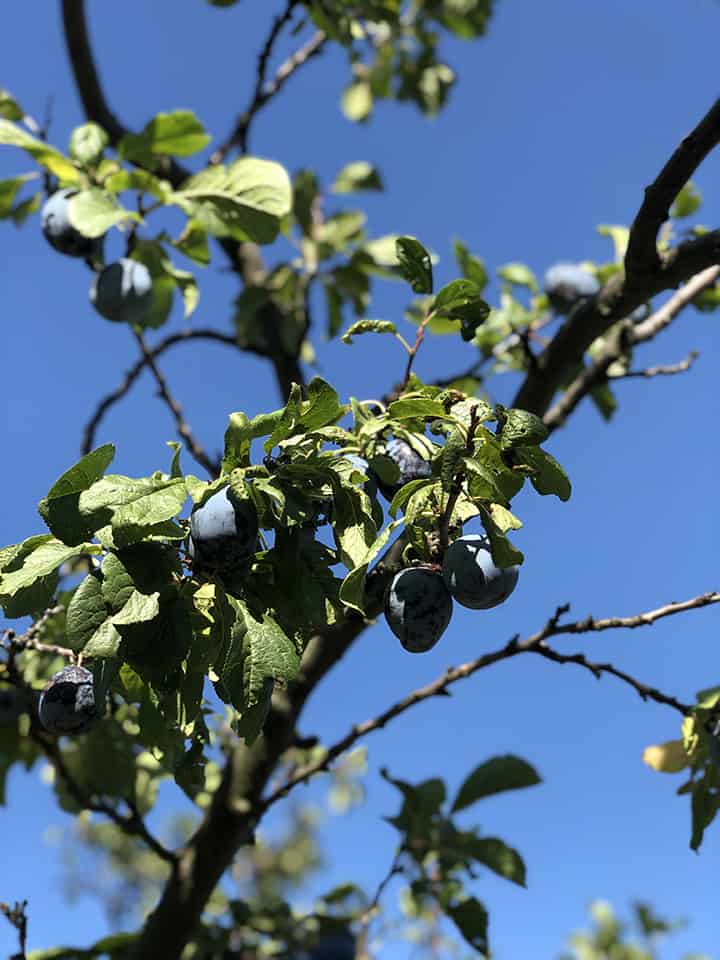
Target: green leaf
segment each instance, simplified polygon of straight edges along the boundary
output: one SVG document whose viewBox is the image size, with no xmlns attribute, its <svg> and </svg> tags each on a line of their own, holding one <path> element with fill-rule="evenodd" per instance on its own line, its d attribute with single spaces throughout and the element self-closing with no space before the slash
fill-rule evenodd
<svg viewBox="0 0 720 960">
<path fill-rule="evenodd" d="M 516 462 L 529 465 L 536 471 L 530 480 L 537 491 L 543 495 L 553 494 L 563 501 L 567 501 L 571 495 L 571 483 L 562 466 L 546 451 L 536 446 L 519 446 L 514 449 L 514 454 Z"/>
<path fill-rule="evenodd" d="M 509 263 L 497 269 L 497 273 L 500 278 L 513 285 L 527 287 L 533 292 L 537 292 L 539 288 L 534 274 L 525 264 L 519 263 Z"/>
<path fill-rule="evenodd" d="M 368 333 L 393 334 L 397 333 L 397 326 L 391 321 L 368 319 L 364 319 L 354 322 L 342 336 L 341 339 L 345 344 L 352 344 L 352 337 Z"/>
<path fill-rule="evenodd" d="M 482 864 L 500 876 L 520 886 L 526 887 L 526 869 L 523 859 L 517 851 L 507 845 L 500 839 L 492 837 L 481 837 L 465 832 L 462 836 L 461 851 L 477 862 Z"/>
<path fill-rule="evenodd" d="M 268 690 L 275 680 L 288 682 L 296 678 L 299 668 L 299 657 L 293 643 L 267 611 L 257 617 L 243 601 L 228 596 L 228 601 L 236 614 L 230 637 L 223 648 L 215 668 L 232 704 L 240 711 L 246 721 L 242 731 L 247 743 L 252 743 L 260 733 L 268 700 Z M 250 713 L 255 707 L 257 712 Z"/>
<path fill-rule="evenodd" d="M 530 412 L 514 408 L 507 409 L 498 404 L 497 409 L 501 424 L 500 441 L 502 450 L 508 450 L 520 445 L 526 446 L 540 444 L 549 437 L 549 432 L 541 418 Z"/>
<path fill-rule="evenodd" d="M 505 755 L 492 758 L 480 765 L 468 776 L 459 789 L 452 808 L 452 813 L 465 809 L 479 800 L 504 791 L 519 789 L 539 784 L 541 780 L 534 768 L 524 760 L 512 755 Z"/>
<path fill-rule="evenodd" d="M 431 294 L 433 290 L 433 278 L 431 258 L 428 252 L 419 241 L 411 237 L 403 236 L 396 239 L 396 251 L 401 274 L 410 284 L 413 291 L 417 294 Z"/>
<path fill-rule="evenodd" d="M 479 258 L 471 254 L 466 246 L 460 240 L 453 240 L 453 249 L 460 271 L 465 278 L 475 283 L 481 294 L 488 281 L 488 276 L 483 261 Z"/>
<path fill-rule="evenodd" d="M 698 210 L 702 203 L 702 195 L 696 186 L 692 181 L 688 181 L 683 187 L 677 196 L 670 210 L 670 217 L 678 219 L 690 216 Z"/>
<path fill-rule="evenodd" d="M 604 420 L 609 421 L 611 420 L 618 406 L 617 401 L 611 387 L 607 384 L 602 384 L 593 388 L 590 394 L 592 400 Z"/>
<path fill-rule="evenodd" d="M 66 623 L 66 645 L 75 652 L 81 651 L 96 631 L 108 617 L 109 609 L 103 596 L 102 583 L 102 576 L 95 570 L 86 576 L 75 592 L 67 608 Z"/>
<path fill-rule="evenodd" d="M 599 235 L 608 237 L 613 241 L 615 259 L 616 263 L 622 263 L 624 259 L 628 244 L 630 231 L 627 227 L 620 225 L 601 225 L 597 228 Z"/>
<path fill-rule="evenodd" d="M 397 420 L 437 418 L 444 419 L 448 418 L 448 414 L 443 404 L 428 398 L 415 397 L 399 399 L 391 403 L 388 409 L 388 415 L 393 419 Z"/>
<path fill-rule="evenodd" d="M 161 475 L 148 478 L 135 479 L 117 475 L 107 475 L 80 494 L 79 509 L 81 516 L 94 525 L 96 530 L 110 523 L 116 547 L 127 546 L 143 538 L 155 526 L 173 518 L 179 514 L 187 497 L 184 478 L 165 478 Z"/>
<path fill-rule="evenodd" d="M 191 219 L 187 223 L 182 233 L 178 239 L 172 242 L 173 246 L 187 257 L 199 264 L 204 266 L 210 263 L 211 258 L 206 231 L 201 225 Z"/>
<path fill-rule="evenodd" d="M 24 112 L 18 103 L 10 93 L 4 89 L 0 89 L 0 117 L 1 117 L 13 122 L 23 120 Z"/>
<path fill-rule="evenodd" d="M 69 147 L 70 156 L 81 165 L 89 166 L 97 163 L 109 141 L 108 135 L 104 129 L 97 124 L 90 122 L 75 128 L 71 135 Z"/>
<path fill-rule="evenodd" d="M 433 312 L 435 316 L 435 321 L 442 319 L 459 321 L 461 325 L 461 334 L 464 341 L 469 342 L 474 338 L 478 327 L 490 316 L 490 307 L 480 296 L 480 289 L 473 281 L 465 279 L 458 279 L 448 284 L 439 291 L 433 303 Z"/>
<path fill-rule="evenodd" d="M 340 589 L 339 598 L 344 605 L 351 608 L 364 615 L 364 599 L 365 583 L 368 567 L 385 546 L 396 529 L 403 522 L 402 518 L 389 522 L 363 556 L 360 563 L 349 572 L 345 578 Z"/>
<path fill-rule="evenodd" d="M 341 105 L 343 112 L 348 119 L 354 122 L 362 122 L 368 118 L 373 108 L 373 96 L 370 84 L 366 81 L 359 81 L 351 84 L 344 90 L 341 100 Z"/>
<path fill-rule="evenodd" d="M 489 956 L 488 931 L 488 914 L 483 904 L 473 897 L 471 897 L 458 903 L 454 903 L 444 906 L 444 912 L 453 922 L 467 943 L 479 953 L 485 956 Z"/>
<path fill-rule="evenodd" d="M 103 235 L 113 226 L 128 220 L 140 223 L 142 218 L 137 213 L 123 208 L 114 196 L 96 187 L 76 193 L 70 200 L 69 207 L 69 213 L 71 224 L 84 235 L 88 237 L 99 237 Z"/>
<path fill-rule="evenodd" d="M 505 533 L 498 525 L 489 509 L 484 506 L 479 506 L 480 513 L 485 530 L 490 541 L 492 557 L 494 561 L 499 567 L 504 568 L 523 563 L 524 555 L 508 539 Z"/>
<path fill-rule="evenodd" d="M 0 145 L 17 146 L 34 158 L 36 162 L 56 176 L 65 183 L 78 183 L 80 179 L 80 173 L 74 166 L 62 153 L 46 143 L 31 136 L 9 120 L 0 118 Z"/>
<path fill-rule="evenodd" d="M 80 513 L 79 502 L 81 493 L 89 488 L 102 477 L 115 455 L 115 447 L 111 444 L 104 444 L 86 455 L 58 478 L 39 505 L 39 513 L 53 534 L 66 544 L 75 545 L 91 537 L 97 528 L 90 524 Z"/>
<path fill-rule="evenodd" d="M 244 156 L 227 167 L 216 165 L 202 171 L 185 182 L 180 190 L 170 195 L 168 202 L 176 203 L 211 235 L 220 237 L 229 236 L 241 241 L 248 240 L 260 243 L 271 243 L 277 236 L 281 219 L 290 213 L 292 206 L 292 195 L 289 177 L 283 167 L 275 162 Z"/>
<path fill-rule="evenodd" d="M 25 557 L 19 569 L 2 572 L 0 576 L 0 604 L 8 614 L 8 600 L 14 597 L 21 591 L 34 586 L 38 582 L 54 573 L 64 563 L 83 553 L 97 553 L 100 548 L 86 543 L 69 547 L 57 540 L 51 538 L 42 542 Z"/>
<path fill-rule="evenodd" d="M 120 155 L 128 160 L 144 164 L 148 154 L 152 156 L 162 155 L 189 156 L 203 149 L 211 139 L 194 113 L 186 110 L 181 110 L 171 113 L 159 113 L 148 123 L 140 134 L 129 134 L 120 141 L 119 148 Z"/>
<path fill-rule="evenodd" d="M 446 798 L 446 786 L 440 778 L 432 778 L 415 785 L 393 777 L 384 769 L 380 770 L 382 777 L 398 789 L 403 797 L 403 804 L 397 816 L 386 819 L 397 829 L 409 837 L 427 834 L 433 820 L 440 812 Z"/>
<path fill-rule="evenodd" d="M 17 195 L 27 181 L 32 179 L 37 175 L 33 174 L 29 174 L 4 180 L 0 180 L 0 219 L 4 219 L 12 215 L 13 207 Z"/>
<path fill-rule="evenodd" d="M 364 161 L 359 161 L 348 164 L 341 169 L 337 175 L 331 189 L 335 193 L 343 194 L 361 191 L 382 191 L 383 185 L 377 169 L 369 163 Z"/>
</svg>

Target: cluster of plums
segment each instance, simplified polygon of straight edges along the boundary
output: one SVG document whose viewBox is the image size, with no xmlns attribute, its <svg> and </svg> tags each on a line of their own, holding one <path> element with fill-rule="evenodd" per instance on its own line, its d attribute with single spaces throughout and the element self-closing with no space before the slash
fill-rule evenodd
<svg viewBox="0 0 720 960">
<path fill-rule="evenodd" d="M 480 534 L 469 534 L 454 540 L 445 551 L 441 571 L 433 567 L 420 565 L 404 569 L 395 575 L 386 592 L 384 608 L 386 621 L 405 649 L 414 653 L 426 652 L 436 644 L 447 627 L 451 618 L 454 601 L 467 608 L 475 610 L 492 608 L 504 602 L 514 590 L 518 580 L 519 566 L 500 568 L 494 563 L 488 538 Z"/>
<path fill-rule="evenodd" d="M 152 280 L 150 273 L 144 263 L 128 258 L 123 258 L 103 267 L 95 277 L 90 289 L 90 300 L 97 311 L 108 320 L 126 323 L 141 323 L 151 306 L 153 297 Z M 87 238 L 73 226 L 70 219 L 70 201 L 77 191 L 71 187 L 56 191 L 48 199 L 41 210 L 41 224 L 44 235 L 53 248 L 66 255 L 85 259 L 94 262 L 101 260 L 103 238 Z"/>
</svg>

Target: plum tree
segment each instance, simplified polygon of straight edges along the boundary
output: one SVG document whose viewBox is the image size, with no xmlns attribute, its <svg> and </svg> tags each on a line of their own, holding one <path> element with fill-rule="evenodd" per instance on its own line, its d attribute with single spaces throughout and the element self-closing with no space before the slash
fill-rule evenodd
<svg viewBox="0 0 720 960">
<path fill-rule="evenodd" d="M 39 702 L 38 714 L 41 724 L 50 732 L 56 734 L 78 734 L 87 732 L 94 724 L 98 718 L 93 674 L 87 669 L 81 666 L 72 665 L 65 667 L 52 676 L 43 689 Z"/>
<path fill-rule="evenodd" d="M 447 588 L 454 599 L 463 606 L 473 609 L 487 609 L 497 606 L 506 600 L 514 590 L 518 582 L 519 570 L 517 565 L 501 568 L 497 566 L 492 557 L 490 541 L 484 534 L 468 534 L 457 539 L 450 544 L 444 555 L 442 575 Z"/>
<path fill-rule="evenodd" d="M 556 312 L 560 314 L 566 314 L 581 300 L 588 298 L 596 294 L 600 289 L 600 284 L 596 277 L 587 269 L 580 264 L 568 262 L 560 262 L 550 267 L 545 273 L 544 286 L 549 302 Z"/>
<path fill-rule="evenodd" d="M 220 570 L 230 570 L 244 564 L 255 553 L 258 534 L 258 517 L 251 500 L 239 497 L 227 486 L 212 495 L 202 504 L 195 506 L 190 517 L 189 553 L 199 569 L 203 567 Z"/>
<path fill-rule="evenodd" d="M 86 258 L 98 256 L 102 248 L 102 238 L 92 238 L 84 236 L 70 221 L 70 199 L 79 192 L 71 187 L 55 191 L 45 202 L 41 211 L 41 226 L 44 235 L 54 249 L 69 256 Z"/>
<path fill-rule="evenodd" d="M 418 566 L 402 570 L 395 575 L 387 589 L 384 606 L 386 622 L 406 650 L 413 653 L 425 652 L 434 647 L 449 624 L 452 613 L 452 600 L 441 575 L 429 567 Z"/>
<path fill-rule="evenodd" d="M 107 265 L 95 278 L 90 289 L 90 299 L 94 307 L 103 317 L 114 322 L 133 324 L 141 324 L 152 304 L 153 294 L 152 278 L 147 267 L 139 261 L 122 257 L 119 261 Z"/>
<path fill-rule="evenodd" d="M 8 428 L 5 520 L 14 543 L 0 548 L 0 604 L 5 618 L 0 653 L 0 773 L 0 802 L 13 801 L 22 769 L 46 763 L 58 802 L 86 830 L 111 892 L 132 898 L 137 929 L 88 944 L 29 953 L 115 960 L 253 960 L 268 955 L 318 959 L 395 954 L 382 941 L 396 933 L 439 956 L 452 929 L 477 956 L 491 956 L 482 870 L 525 886 L 526 868 L 518 850 L 456 815 L 488 796 L 540 783 L 533 765 L 506 753 L 508 728 L 495 724 L 497 755 L 477 759 L 454 795 L 441 770 L 415 785 L 388 770 L 411 762 L 413 749 L 384 756 L 380 730 L 424 701 L 448 712 L 431 731 L 406 728 L 404 746 L 420 744 L 425 767 L 453 752 L 453 775 L 476 741 L 445 735 L 469 719 L 460 702 L 436 699 L 501 661 L 510 670 L 527 653 L 600 676 L 678 714 L 678 739 L 652 755 L 688 773 L 679 795 L 689 802 L 694 848 L 720 808 L 717 767 L 719 691 L 703 662 L 699 701 L 685 703 L 609 662 L 555 646 L 552 638 L 646 624 L 720 602 L 711 592 L 632 614 L 560 622 L 571 596 L 546 597 L 539 571 L 557 585 L 567 550 L 537 534 L 526 617 L 539 617 L 523 637 L 509 631 L 453 658 L 412 662 L 393 647 L 390 632 L 413 654 L 433 649 L 451 620 L 455 600 L 473 610 L 497 606 L 514 590 L 522 557 L 513 542 L 527 489 L 567 502 L 571 480 L 546 446 L 579 406 L 594 403 L 606 421 L 637 387 L 620 386 L 624 377 L 686 370 L 635 367 L 643 343 L 662 333 L 687 308 L 720 308 L 719 230 L 676 222 L 699 200 L 686 184 L 720 138 L 719 102 L 655 169 L 641 170 L 627 224 L 606 228 L 615 252 L 599 262 L 554 264 L 543 282 L 521 256 L 539 261 L 555 243 L 553 163 L 531 165 L 547 204 L 516 206 L 518 192 L 496 180 L 504 159 L 493 112 L 482 111 L 483 176 L 468 172 L 463 151 L 433 152 L 453 137 L 386 139 L 381 116 L 371 150 L 394 149 L 393 176 L 407 175 L 405 203 L 390 204 L 380 234 L 374 215 L 382 196 L 363 203 L 364 192 L 391 188 L 379 169 L 356 158 L 327 180 L 332 151 L 304 115 L 281 136 L 259 122 L 279 99 L 302 108 L 311 86 L 295 88 L 297 72 L 344 69 L 342 107 L 348 121 L 362 122 L 385 100 L 437 114 L 451 95 L 455 72 L 443 54 L 488 30 L 494 0 L 278 0 L 276 5 L 198 0 L 192 22 L 208 32 L 235 23 L 244 43 L 268 20 L 257 50 L 238 54 L 253 76 L 241 104 L 236 82 L 212 87 L 213 134 L 193 112 L 132 98 L 138 71 L 126 71 L 127 89 L 105 93 L 101 22 L 88 29 L 85 0 L 58 0 L 75 91 L 63 90 L 50 132 L 4 89 L 0 90 L 0 146 L 14 175 L 0 181 L 0 220 L 21 223 L 41 209 L 46 240 L 96 271 L 91 295 L 99 339 L 80 386 L 96 381 L 102 392 L 87 414 L 78 457 L 68 455 L 62 476 L 43 476 L 58 453 L 40 441 L 59 388 L 48 373 L 59 349 L 75 350 L 34 267 L 23 280 L 15 323 L 33 322 L 33 355 L 6 363 L 7 396 L 23 396 L 15 417 L 37 429 Z M 330 777 L 334 808 L 351 803 L 370 734 L 369 777 L 381 775 L 403 795 L 397 817 L 370 806 L 398 835 L 384 863 L 368 864 L 369 888 L 333 881 L 310 903 L 302 883 L 303 844 L 268 855 L 268 839 L 306 782 L 317 797 Z M 162 453 L 135 477 L 109 472 L 115 444 L 98 440 L 109 411 L 149 380 L 168 420 L 137 414 L 123 421 L 135 463 L 153 437 Z M 706 406 L 694 397 L 688 416 L 661 400 L 655 425 L 666 442 L 648 448 L 681 466 L 685 501 L 698 489 L 688 423 L 702 423 Z M 178 378 L 206 428 L 223 420 L 211 447 L 202 444 L 163 365 L 174 351 L 190 357 Z M 489 730 L 483 711 L 523 709 L 509 680 L 505 694 L 474 704 L 478 729 Z M 201 103 L 205 75 L 199 31 L 188 88 L 170 96 Z M 501 257 L 493 267 L 452 234 L 462 222 Z M 47 481 L 37 516 L 19 533 L 24 492 Z M 102 269 L 92 240 L 117 227 L 115 262 Z M 5 884 L 41 875 L 43 865 L 18 873 L 15 849 L 6 849 Z M 371 712 L 341 691 L 346 664 L 354 694 L 388 695 Z M 7 280 L 27 258 L 15 234 L 4 250 Z M 329 720 L 315 692 L 337 676 L 341 688 Z M 160 817 L 174 789 L 184 812 L 161 833 Z M 612 487 L 599 483 L 584 492 L 595 517 Z M 630 455 L 598 458 L 598 469 L 632 470 Z M 89 736 L 59 736 L 87 730 L 107 698 L 113 708 Z M 583 458 L 593 442 L 591 411 L 578 438 Z M 431 227 L 433 212 L 467 211 L 467 217 Z M 173 44 L 141 58 L 150 75 Z M 403 915 L 392 914 L 387 888 L 398 883 Z M 42 890 L 16 890 L 43 913 Z M 619 547 L 638 550 L 636 531 L 625 528 Z M 87 123 L 65 130 L 78 102 Z M 117 385 L 107 356 L 116 352 L 122 369 Z M 407 231 L 424 230 L 437 255 Z M 332 90 L 333 82 L 320 74 L 312 90 Z M 478 522 L 489 536 L 461 534 Z M 669 503 L 679 493 L 664 474 Z M 159 28 L 183 31 L 183 17 Z M 131 108 L 132 127 L 115 110 Z M 224 354 L 217 366 L 203 348 Z M 516 109 L 502 117 L 522 126 Z M 137 27 L 138 55 L 147 34 Z"/>
</svg>

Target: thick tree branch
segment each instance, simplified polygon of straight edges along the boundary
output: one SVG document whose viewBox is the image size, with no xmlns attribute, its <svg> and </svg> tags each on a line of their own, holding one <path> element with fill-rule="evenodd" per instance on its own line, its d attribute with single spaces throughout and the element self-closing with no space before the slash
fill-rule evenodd
<svg viewBox="0 0 720 960">
<path fill-rule="evenodd" d="M 148 364 L 147 356 L 143 353 L 133 366 L 127 370 L 120 384 L 102 398 L 84 429 L 81 452 L 84 456 L 95 447 L 97 430 L 108 411 L 127 394 Z M 155 360 L 173 345 L 196 340 L 210 340 L 240 349 L 235 336 L 210 329 L 195 329 L 169 335 L 148 351 Z"/>
<path fill-rule="evenodd" d="M 273 697 L 273 705 L 263 733 L 251 748 L 239 745 L 230 756 L 223 772 L 223 777 L 202 824 L 181 853 L 179 867 L 170 877 L 158 906 L 148 919 L 137 945 L 134 956 L 141 960 L 147 957 L 160 955 L 169 960 L 177 960 L 196 928 L 207 900 L 241 846 L 252 842 L 265 788 L 281 756 L 293 743 L 296 725 L 305 703 L 322 678 L 336 665 L 368 624 L 362 617 L 351 612 L 345 621 L 322 629 L 309 642 L 302 659 L 300 680 Z M 376 618 L 381 612 L 385 587 L 398 565 L 404 544 L 402 536 L 388 550 L 382 560 L 367 577 L 366 608 L 369 618 Z"/>
<path fill-rule="evenodd" d="M 681 244 L 661 255 L 661 265 L 658 272 L 644 278 L 642 284 L 636 283 L 631 289 L 626 287 L 622 274 L 613 276 L 597 295 L 581 304 L 570 314 L 538 359 L 536 369 L 529 372 L 516 394 L 512 405 L 543 416 L 551 405 L 554 395 L 567 378 L 567 373 L 579 364 L 590 344 L 620 320 L 627 318 L 635 309 L 663 291 L 676 288 L 696 275 L 720 262 L 720 229 Z"/>
<path fill-rule="evenodd" d="M 282 63 L 271 81 L 267 80 L 268 67 L 276 43 L 285 25 L 290 22 L 299 4 L 299 0 L 287 0 L 285 10 L 274 18 L 269 34 L 259 55 L 254 89 L 248 107 L 237 119 L 232 132 L 211 157 L 211 163 L 221 163 L 234 147 L 238 147 L 242 153 L 246 153 L 249 145 L 250 127 L 255 117 L 266 104 L 280 91 L 290 77 L 311 58 L 321 53 L 327 39 L 325 33 L 319 30 L 304 44 Z"/>
<path fill-rule="evenodd" d="M 662 253 L 657 250 L 657 235 L 661 225 L 667 219 L 672 202 L 700 163 L 720 141 L 720 100 L 718 100 L 696 127 L 680 144 L 650 187 L 632 225 L 625 262 L 625 273 L 611 278 L 598 294 L 573 310 L 536 362 L 535 368 L 529 371 L 512 404 L 543 416 L 549 408 L 556 392 L 563 384 L 569 372 L 580 363 L 589 345 L 619 320 L 629 316 L 633 310 L 663 291 L 675 288 L 703 270 L 720 262 L 720 231 L 716 230 Z"/>
<path fill-rule="evenodd" d="M 153 375 L 158 386 L 159 393 L 171 412 L 175 421 L 177 431 L 191 455 L 212 477 L 216 477 L 220 471 L 219 464 L 211 460 L 203 448 L 195 438 L 189 425 L 184 417 L 181 405 L 173 396 L 166 381 L 157 364 L 153 354 L 140 331 L 134 331 L 134 335 L 147 364 Z"/>
<path fill-rule="evenodd" d="M 720 98 L 698 124 L 681 142 L 651 185 L 646 188 L 643 202 L 631 227 L 628 246 L 625 258 L 625 270 L 628 286 L 643 282 L 643 278 L 650 276 L 660 270 L 661 262 L 657 247 L 657 236 L 662 225 L 669 217 L 672 204 L 684 186 L 704 159 L 720 142 Z"/>
<path fill-rule="evenodd" d="M 651 340 L 666 328 L 697 295 L 715 283 L 720 273 L 720 266 L 711 266 L 695 275 L 647 319 L 636 325 L 628 322 L 611 337 L 598 356 L 571 383 L 544 417 L 545 423 L 552 431 L 562 425 L 577 406 L 593 389 L 606 381 L 608 368 L 632 347 Z"/>
</svg>

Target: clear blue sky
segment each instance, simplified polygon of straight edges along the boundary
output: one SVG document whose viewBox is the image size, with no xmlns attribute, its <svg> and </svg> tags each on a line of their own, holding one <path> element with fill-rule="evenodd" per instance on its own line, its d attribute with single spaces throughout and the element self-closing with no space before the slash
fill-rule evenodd
<svg viewBox="0 0 720 960">
<path fill-rule="evenodd" d="M 307 67 L 255 126 L 252 150 L 295 169 L 312 166 L 327 180 L 348 160 L 370 160 L 381 169 L 388 191 L 362 202 L 371 234 L 414 233 L 440 254 L 439 279 L 453 278 L 449 241 L 458 235 L 493 268 L 520 259 L 540 273 L 557 259 L 607 258 L 610 244 L 595 233 L 596 223 L 629 223 L 648 182 L 715 97 L 719 6 L 712 0 L 613 0 L 604 3 L 500 1 L 488 38 L 474 44 L 447 44 L 461 80 L 441 118 L 427 122 L 413 108 L 382 104 L 368 126 L 353 126 L 339 114 L 338 99 L 347 74 L 342 56 L 333 52 Z M 373 888 L 393 856 L 394 832 L 380 817 L 394 813 L 397 797 L 376 774 L 382 764 L 407 780 L 442 774 L 453 788 L 475 764 L 496 753 L 517 752 L 536 765 L 545 782 L 532 790 L 488 801 L 469 818 L 520 849 L 529 867 L 527 891 L 482 874 L 473 890 L 490 909 L 492 941 L 498 960 L 555 956 L 569 931 L 584 924 L 586 903 L 601 895 L 623 907 L 636 896 L 692 923 L 663 956 L 715 947 L 720 827 L 711 827 L 699 857 L 688 850 L 689 802 L 674 795 L 678 780 L 650 772 L 639 760 L 644 746 L 677 736 L 677 717 L 609 678 L 598 682 L 578 668 L 519 658 L 457 686 L 452 700 L 428 702 L 369 739 L 368 803 L 347 817 L 331 821 L 324 840 L 328 866 L 309 894 L 349 878 Z M 646 363 L 679 361 L 693 348 L 702 354 L 691 374 L 619 385 L 620 412 L 609 427 L 587 406 L 549 444 L 575 483 L 569 504 L 525 493 L 515 505 L 526 526 L 515 538 L 527 556 L 519 587 L 506 606 L 480 615 L 457 607 L 449 630 L 431 654 L 406 655 L 382 623 L 371 629 L 310 703 L 302 728 L 329 740 L 455 663 L 538 627 L 559 603 L 571 601 L 575 615 L 629 614 L 717 588 L 719 362 L 718 317 L 690 312 L 641 355 Z M 4 472 L 0 543 L 11 543 L 42 529 L 34 506 L 77 453 L 82 425 L 96 400 L 135 358 L 128 331 L 100 319 L 88 305 L 86 268 L 49 250 L 34 219 L 20 233 L 5 223 L 0 230 L 4 397 L 0 417 Z M 225 12 L 198 0 L 91 4 L 91 29 L 111 103 L 129 126 L 140 127 L 156 111 L 191 107 L 218 138 L 246 102 L 257 52 L 275 4 L 248 0 Z M 94 902 L 64 903 L 60 862 L 43 837 L 49 826 L 71 827 L 35 771 L 10 775 L 8 808 L 1 811 L 0 900 L 31 899 L 31 947 L 90 942 L 107 928 Z M 559 642 L 558 646 L 612 661 L 683 700 L 720 679 L 715 608 L 641 630 Z M 37 116 L 53 94 L 52 139 L 63 145 L 82 114 L 67 71 L 57 4 L 30 0 L 7 14 L 1 81 Z M 217 450 L 230 410 L 254 412 L 278 406 L 271 370 L 256 358 L 238 358 L 213 345 L 169 354 L 163 365 L 199 437 Z M 146 378 L 104 425 L 101 438 L 118 443 L 117 471 L 141 475 L 166 466 L 173 425 Z M 377 396 L 401 373 L 397 355 L 359 341 L 353 349 L 338 343 L 318 346 L 321 368 L 346 395 Z M 220 259 L 200 277 L 202 299 L 194 324 L 227 328 L 235 288 Z M 467 362 L 459 343 L 435 340 L 418 359 L 420 375 L 447 374 Z M 720 224 L 717 156 L 709 158 L 696 179 L 705 194 L 704 224 Z M 397 319 L 405 295 L 399 286 L 379 286 L 370 315 Z M 18 152 L 0 151 L 0 177 L 29 169 Z M 0 956 L 16 948 L 10 927 L 0 925 Z M 405 958 L 406 948 L 388 948 L 382 956 Z M 512 396 L 509 381 L 497 387 L 500 399 Z"/>
</svg>

